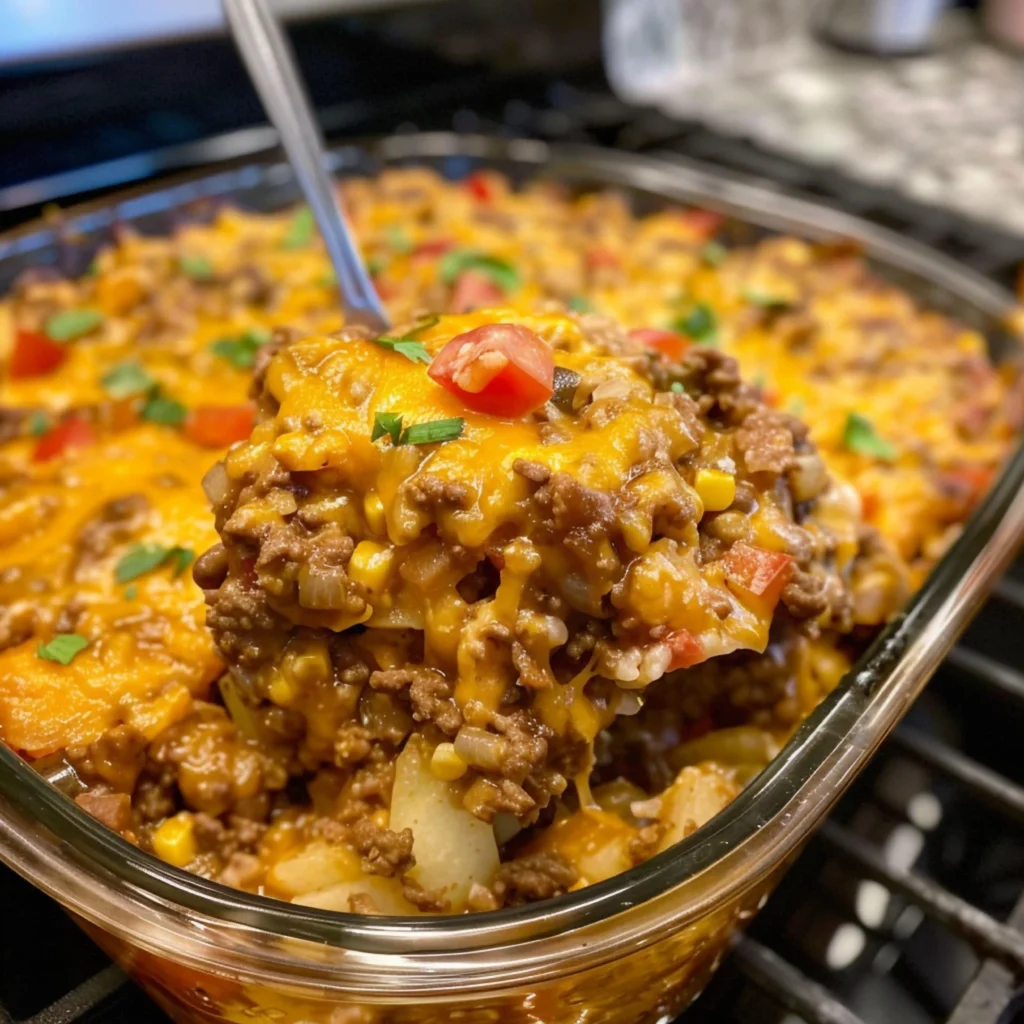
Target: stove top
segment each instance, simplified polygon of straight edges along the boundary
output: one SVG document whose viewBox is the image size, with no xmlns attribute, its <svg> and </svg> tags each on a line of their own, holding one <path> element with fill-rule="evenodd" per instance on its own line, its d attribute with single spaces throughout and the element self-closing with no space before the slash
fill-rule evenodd
<svg viewBox="0 0 1024 1024">
<path fill-rule="evenodd" d="M 1024 762 L 1019 751 L 1024 729 L 1024 679 L 1017 641 L 1024 619 L 1023 565 L 1010 573 L 907 717 L 808 847 L 684 1021 L 699 1024 L 1024 1024 Z M 1003 284 L 1012 285 L 1024 256 L 1024 239 L 819 168 L 767 153 L 741 138 L 719 135 L 695 121 L 681 121 L 617 102 L 592 69 L 567 80 L 409 54 L 370 35 L 360 44 L 365 62 L 346 65 L 344 95 L 326 88 L 332 48 L 364 32 L 350 23 L 340 34 L 321 36 L 323 80 L 311 75 L 329 133 L 338 138 L 404 128 L 497 132 L 695 158 L 772 181 L 775 187 L 845 209 L 943 250 Z M 177 107 L 157 88 L 134 96 L 120 123 L 135 126 L 135 136 L 103 136 L 114 122 L 108 117 L 66 128 L 67 152 L 56 152 L 52 119 L 9 161 L 5 136 L 48 107 L 47 90 L 61 90 L 47 78 L 20 84 L 30 105 L 0 104 L 0 213 L 9 223 L 22 220 L 53 198 L 95 193 L 125 182 L 268 147 L 274 136 L 257 124 L 253 98 L 233 57 L 222 50 L 197 75 Z M 0 870 L 0 1024 L 166 1024 L 166 1018 L 88 941 L 54 904 L 9 872 Z M 142 73 L 127 56 L 117 78 L 93 68 L 77 70 L 99 90 L 121 89 Z M 191 87 L 204 92 L 214 85 L 224 93 L 214 103 L 190 105 Z M 411 64 L 400 88 L 385 72 L 407 58 Z M 352 95 L 359 74 L 368 75 L 364 97 Z"/>
</svg>

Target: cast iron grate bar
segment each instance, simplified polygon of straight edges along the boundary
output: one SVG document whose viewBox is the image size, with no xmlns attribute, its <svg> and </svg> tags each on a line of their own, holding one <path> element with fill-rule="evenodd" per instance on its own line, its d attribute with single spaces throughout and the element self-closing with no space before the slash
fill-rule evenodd
<svg viewBox="0 0 1024 1024">
<path fill-rule="evenodd" d="M 798 1015 L 809 1024 L 867 1024 L 863 1019 L 852 1012 L 824 986 L 810 979 L 778 954 L 750 937 L 744 936 L 736 945 L 732 953 L 734 961 L 747 978 L 787 1009 Z"/>
<path fill-rule="evenodd" d="M 852 862 L 865 876 L 898 892 L 972 945 L 980 954 L 1000 962 L 1018 973 L 1024 973 L 1024 935 L 1012 928 L 999 922 L 972 904 L 950 892 L 934 881 L 913 871 L 900 869 L 886 863 L 884 856 L 870 843 L 849 829 L 830 820 L 825 822 L 816 837 L 842 858 Z"/>
<path fill-rule="evenodd" d="M 993 1008 L 998 1012 L 1008 1007 L 1014 998 L 1015 980 L 1013 973 L 1003 965 L 992 960 L 988 960 L 983 963 L 954 1010 L 947 1020 L 947 1024 L 990 1024 L 993 1020 Z M 1006 923 L 1024 933 L 1024 897 L 1023 895 Z M 1024 1003 L 1017 1007 L 1022 1016 L 1014 1015 L 1008 1022 L 1000 1015 L 1000 1024 L 1011 1024 L 1024 1018 Z M 1018 990 L 1016 998 L 1024 1001 L 1024 990 Z"/>
<path fill-rule="evenodd" d="M 892 734 L 890 742 L 923 764 L 959 783 L 966 789 L 1000 811 L 1017 819 L 1024 820 L 1024 788 L 930 736 L 915 729 L 900 727 Z"/>
<path fill-rule="evenodd" d="M 114 965 L 110 965 L 78 986 L 58 1000 L 27 1020 L 23 1024 L 69 1024 L 80 1019 L 111 996 L 127 982 L 126 976 Z"/>
<path fill-rule="evenodd" d="M 945 663 L 965 675 L 989 685 L 1001 691 L 1016 701 L 1024 702 L 1024 673 L 958 643 L 948 654 Z"/>
</svg>

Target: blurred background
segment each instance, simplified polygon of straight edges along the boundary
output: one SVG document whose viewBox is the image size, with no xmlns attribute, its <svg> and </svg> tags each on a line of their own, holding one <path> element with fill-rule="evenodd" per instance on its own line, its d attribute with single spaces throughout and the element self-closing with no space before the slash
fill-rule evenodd
<svg viewBox="0 0 1024 1024">
<path fill-rule="evenodd" d="M 1024 0 L 955 3 L 938 0 L 451 0 L 279 0 L 327 137 L 338 144 L 387 132 L 450 130 L 604 146 L 705 167 L 841 209 L 933 247 L 1005 286 L 1014 286 L 1024 254 Z M 738 949 L 685 1019 L 689 1024 L 1020 1024 L 1024 1021 L 1024 765 L 1016 738 L 1024 734 L 1024 683 L 1018 641 L 1024 605 L 1024 569 L 1006 580 L 909 715 L 798 862 Z M 0 0 L 0 227 L 18 224 L 52 208 L 201 168 L 238 166 L 277 145 L 226 32 L 217 0 Z M 41 895 L 0 869 L 0 921 L 18 924 L 0 928 L 0 1024 L 166 1024 L 165 1018 Z"/>
<path fill-rule="evenodd" d="M 1024 232 L 1024 176 L 1018 172 L 1024 143 L 1024 4 L 1017 0 L 958 3 L 927 0 L 522 0 L 513 7 L 493 0 L 409 1 L 278 0 L 277 8 L 286 16 L 326 129 L 334 137 L 408 127 L 452 128 L 473 129 L 473 116 L 487 116 L 512 131 L 531 131 L 519 101 L 564 108 L 569 90 L 612 91 L 617 97 L 805 161 L 836 167 L 867 184 L 894 187 L 917 199 Z M 41 203 L 195 164 L 249 155 L 274 143 L 226 33 L 218 0 L 0 0 L 0 214 L 31 211 Z M 541 84 L 564 87 L 562 95 L 535 95 Z"/>
</svg>

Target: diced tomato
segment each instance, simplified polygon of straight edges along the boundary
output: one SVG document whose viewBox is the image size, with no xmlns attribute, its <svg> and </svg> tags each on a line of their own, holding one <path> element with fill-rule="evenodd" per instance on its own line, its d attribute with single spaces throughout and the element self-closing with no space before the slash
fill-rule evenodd
<svg viewBox="0 0 1024 1024">
<path fill-rule="evenodd" d="M 72 449 L 90 446 L 96 442 L 96 434 L 91 424 L 81 417 L 72 416 L 39 438 L 33 453 L 33 460 L 37 462 L 47 461 L 57 457 Z"/>
<path fill-rule="evenodd" d="M 585 256 L 585 261 L 589 269 L 593 270 L 598 268 L 619 269 L 621 266 L 621 261 L 616 253 L 604 247 L 598 247 L 588 251 Z"/>
<path fill-rule="evenodd" d="M 951 497 L 969 508 L 974 506 L 990 487 L 994 479 L 995 471 L 992 467 L 980 466 L 961 466 L 943 470 L 939 475 L 939 484 Z"/>
<path fill-rule="evenodd" d="M 875 519 L 880 507 L 880 501 L 878 495 L 873 492 L 867 492 L 862 495 L 862 515 L 865 521 L 871 522 Z"/>
<path fill-rule="evenodd" d="M 719 230 L 725 220 L 722 215 L 712 211 L 701 209 L 680 210 L 679 217 L 688 227 L 692 228 L 697 236 L 703 239 L 710 238 Z"/>
<path fill-rule="evenodd" d="M 707 657 L 699 640 L 686 629 L 680 629 L 669 633 L 665 640 L 671 651 L 672 656 L 666 671 L 671 671 L 690 667 L 704 661 Z"/>
<path fill-rule="evenodd" d="M 464 313 L 501 304 L 505 294 L 500 287 L 485 274 L 473 269 L 467 269 L 458 276 L 454 286 L 450 303 L 450 310 L 455 313 Z"/>
<path fill-rule="evenodd" d="M 660 352 L 673 362 L 678 362 L 689 348 L 691 343 L 687 338 L 673 331 L 655 328 L 640 328 L 629 331 L 630 337 Z"/>
<path fill-rule="evenodd" d="M 465 188 L 479 201 L 488 202 L 494 199 L 496 195 L 496 191 L 493 180 L 485 173 L 479 172 L 468 175 L 464 182 Z"/>
<path fill-rule="evenodd" d="M 20 379 L 46 375 L 52 372 L 67 358 L 68 349 L 41 333 L 23 330 L 17 330 L 9 365 L 9 374 L 12 379 Z"/>
<path fill-rule="evenodd" d="M 761 397 L 763 402 L 770 407 L 775 408 L 779 406 L 781 399 L 780 393 L 775 388 L 761 388 Z"/>
<path fill-rule="evenodd" d="M 454 242 L 449 239 L 438 239 L 432 241 L 421 243 L 412 252 L 412 257 L 435 257 L 441 255 L 454 247 Z"/>
<path fill-rule="evenodd" d="M 184 434 L 195 443 L 205 447 L 222 448 L 248 437 L 253 427 L 253 409 L 247 405 L 237 406 L 201 406 L 192 410 L 185 421 Z"/>
<path fill-rule="evenodd" d="M 793 559 L 789 554 L 762 549 L 741 542 L 734 545 L 723 558 L 726 571 L 726 580 L 731 589 L 740 595 L 759 599 L 769 611 L 774 609 L 791 574 Z"/>
<path fill-rule="evenodd" d="M 554 362 L 551 348 L 536 333 L 520 325 L 500 323 L 485 325 L 461 334 L 444 346 L 431 363 L 427 371 L 430 378 L 459 398 L 471 409 L 500 417 L 519 417 L 543 405 L 553 395 Z"/>
</svg>

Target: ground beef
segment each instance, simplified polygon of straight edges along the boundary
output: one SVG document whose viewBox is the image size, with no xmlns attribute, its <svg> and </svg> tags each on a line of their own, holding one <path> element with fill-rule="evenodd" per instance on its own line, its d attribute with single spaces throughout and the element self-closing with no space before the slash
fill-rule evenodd
<svg viewBox="0 0 1024 1024">
<path fill-rule="evenodd" d="M 615 502 L 610 494 L 588 488 L 571 475 L 559 472 L 555 474 L 534 493 L 534 500 L 541 510 L 551 529 L 558 534 L 581 531 L 592 537 L 607 537 L 618 526 Z"/>
<path fill-rule="evenodd" d="M 342 725 L 338 731 L 334 743 L 334 763 L 341 768 L 350 767 L 367 759 L 372 751 L 372 738 L 370 732 L 363 726 L 356 722 L 349 722 Z"/>
<path fill-rule="evenodd" d="M 506 903 L 514 905 L 551 898 L 566 892 L 579 880 L 576 870 L 560 856 L 548 852 L 523 856 L 501 865 L 493 889 L 496 895 Z"/>
<path fill-rule="evenodd" d="M 72 748 L 67 751 L 67 756 L 79 777 L 90 784 L 99 783 L 117 792 L 131 793 L 146 762 L 146 752 L 147 742 L 144 736 L 132 726 L 121 724 L 110 729 L 85 748 Z"/>
<path fill-rule="evenodd" d="M 546 484 L 550 480 L 551 471 L 541 463 L 517 457 L 513 464 L 513 471 L 533 483 L 540 485 Z"/>
<path fill-rule="evenodd" d="M 89 792 L 78 795 L 75 799 L 76 804 L 97 820 L 117 832 L 123 832 L 132 826 L 132 816 L 131 797 L 126 793 L 112 793 Z"/>
<path fill-rule="evenodd" d="M 450 902 L 441 891 L 434 889 L 426 889 L 422 887 L 412 879 L 406 878 L 403 882 L 403 897 L 422 911 L 430 913 L 447 913 L 450 909 Z"/>
<path fill-rule="evenodd" d="M 435 511 L 442 508 L 455 509 L 464 509 L 469 507 L 472 496 L 466 485 L 456 481 L 447 481 L 433 474 L 422 474 L 402 485 L 406 495 L 411 503 L 425 510 Z"/>
<path fill-rule="evenodd" d="M 107 502 L 81 527 L 75 542 L 76 548 L 73 572 L 76 578 L 89 571 L 97 562 L 111 553 L 115 546 L 131 538 L 144 522 L 151 505 L 144 494 L 131 494 Z"/>
<path fill-rule="evenodd" d="M 795 457 L 794 438 L 789 425 L 779 414 L 766 410 L 761 410 L 747 417 L 735 435 L 735 444 L 745 467 L 751 473 L 769 473 L 780 475 L 793 466 Z"/>
<path fill-rule="evenodd" d="M 407 668 L 372 672 L 369 678 L 369 684 L 372 689 L 386 693 L 407 695 L 412 708 L 412 717 L 417 722 L 432 722 L 447 736 L 454 737 L 463 725 L 462 715 L 452 698 L 453 688 L 451 683 L 440 673 L 431 669 L 413 666 Z"/>
<path fill-rule="evenodd" d="M 279 649 L 284 627 L 279 616 L 269 608 L 264 594 L 253 585 L 252 581 L 242 578 L 229 578 L 216 590 L 207 590 L 205 594 L 208 606 L 207 625 L 213 635 L 218 648 L 227 660 L 244 668 L 255 668 L 270 660 Z"/>
<path fill-rule="evenodd" d="M 285 766 L 275 761 L 272 756 L 241 736 L 222 708 L 198 703 L 186 719 L 167 730 L 150 746 L 149 757 L 155 768 L 169 768 L 173 771 L 178 790 L 186 807 L 216 817 L 231 810 L 244 811 L 246 817 L 263 817 L 270 809 L 267 793 L 283 788 L 289 779 Z"/>
<path fill-rule="evenodd" d="M 412 851 L 413 843 L 413 832 L 407 828 L 398 833 L 379 826 L 366 818 L 354 823 L 350 833 L 350 840 L 353 847 L 362 857 L 362 869 L 369 874 L 391 877 L 403 875 L 414 866 L 415 862 Z"/>
<path fill-rule="evenodd" d="M 783 590 L 781 600 L 790 615 L 797 619 L 810 619 L 819 617 L 828 607 L 828 597 L 825 578 L 797 569 Z"/>
</svg>

